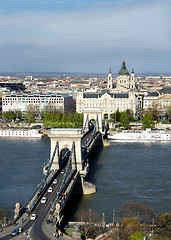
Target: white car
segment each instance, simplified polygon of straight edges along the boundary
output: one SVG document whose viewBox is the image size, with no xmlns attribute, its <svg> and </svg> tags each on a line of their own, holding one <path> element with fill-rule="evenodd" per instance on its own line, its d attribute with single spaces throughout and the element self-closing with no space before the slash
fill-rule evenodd
<svg viewBox="0 0 171 240">
<path fill-rule="evenodd" d="M 54 179 L 53 182 L 53 184 L 57 184 L 57 179 Z"/>
<path fill-rule="evenodd" d="M 63 171 L 62 169 L 61 174 L 64 174 L 64 170 Z"/>
<path fill-rule="evenodd" d="M 47 201 L 46 197 L 44 197 L 41 199 L 41 203 L 46 203 L 46 199 Z"/>
<path fill-rule="evenodd" d="M 30 220 L 35 220 L 37 216 L 36 214 L 32 214 L 30 218 Z"/>
<path fill-rule="evenodd" d="M 52 190 L 52 187 L 49 187 L 48 190 L 48 192 L 52 192 L 53 188 Z"/>
</svg>

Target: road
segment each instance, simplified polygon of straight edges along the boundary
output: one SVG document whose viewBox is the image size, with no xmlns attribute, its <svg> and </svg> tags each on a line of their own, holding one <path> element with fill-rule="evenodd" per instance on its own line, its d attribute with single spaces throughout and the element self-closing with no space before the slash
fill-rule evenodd
<svg viewBox="0 0 171 240">
<path fill-rule="evenodd" d="M 59 192 L 60 185 L 62 181 L 64 174 L 63 175 L 60 171 L 56 177 L 57 181 L 57 184 L 55 184 L 51 183 L 52 191 L 53 192 L 48 192 L 48 188 L 46 191 L 43 195 L 42 197 L 44 196 L 47 198 L 46 203 L 41 203 L 41 201 L 39 201 L 39 202 L 32 213 L 35 213 L 37 216 L 35 220 L 32 220 L 28 219 L 25 223 L 22 228 L 24 233 L 25 232 L 28 231 L 31 227 L 30 235 L 32 240 L 47 240 L 49 239 L 45 234 L 42 228 L 43 224 L 44 221 L 48 219 L 49 215 L 49 212 L 53 202 L 55 201 L 57 194 L 57 192 Z M 0 236 L 0 239 L 2 240 L 6 240 L 15 238 L 16 237 L 11 235 L 12 230 L 8 235 L 1 238 Z"/>
</svg>

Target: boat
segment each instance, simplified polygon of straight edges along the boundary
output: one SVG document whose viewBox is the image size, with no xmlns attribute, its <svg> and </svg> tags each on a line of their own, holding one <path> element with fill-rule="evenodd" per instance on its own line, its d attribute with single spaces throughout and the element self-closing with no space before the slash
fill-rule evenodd
<svg viewBox="0 0 171 240">
<path fill-rule="evenodd" d="M 110 140 L 123 141 L 171 141 L 171 131 L 157 130 L 159 131 L 154 130 L 154 131 L 150 129 L 145 129 L 147 130 L 131 131 L 132 130 L 128 131 L 116 132 L 111 135 L 108 135 L 108 139 Z"/>
<path fill-rule="evenodd" d="M 0 131 L 0 137 L 4 137 L 21 138 L 42 138 L 44 135 L 40 130 L 36 129 L 23 129 L 7 128 L 1 128 Z"/>
</svg>

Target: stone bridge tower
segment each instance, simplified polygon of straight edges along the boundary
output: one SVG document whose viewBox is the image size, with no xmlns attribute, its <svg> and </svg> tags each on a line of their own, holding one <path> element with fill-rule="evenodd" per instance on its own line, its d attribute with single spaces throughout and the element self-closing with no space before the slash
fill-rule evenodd
<svg viewBox="0 0 171 240">
<path fill-rule="evenodd" d="M 55 129 L 51 129 L 51 133 L 48 135 L 51 141 L 51 155 L 50 157 L 51 159 L 54 152 L 55 151 L 54 159 L 50 170 L 59 169 L 59 162 L 60 154 L 63 149 L 69 149 L 71 152 L 72 148 L 74 142 L 75 147 L 74 152 L 75 150 L 76 162 L 72 161 L 72 166 L 73 170 L 75 167 L 78 171 L 82 170 L 82 149 L 81 140 L 83 136 L 82 131 L 82 129 L 70 129 L 64 128 L 66 129 L 58 128 L 53 128 Z M 57 143 L 58 147 L 55 149 L 56 145 Z"/>
<path fill-rule="evenodd" d="M 84 117 L 83 128 L 83 132 L 85 132 L 89 130 L 89 124 L 91 119 L 92 121 L 92 119 L 96 121 L 97 125 L 96 126 L 96 131 L 98 131 L 102 132 L 102 110 L 98 108 L 92 108 L 94 109 L 86 108 L 88 109 L 84 109 Z"/>
</svg>

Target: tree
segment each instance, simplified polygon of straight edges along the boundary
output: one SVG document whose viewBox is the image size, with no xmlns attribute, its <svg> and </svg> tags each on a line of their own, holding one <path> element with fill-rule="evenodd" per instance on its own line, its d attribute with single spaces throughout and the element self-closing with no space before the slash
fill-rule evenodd
<svg viewBox="0 0 171 240">
<path fill-rule="evenodd" d="M 35 122 L 35 118 L 34 114 L 30 113 L 26 113 L 25 118 L 24 117 L 25 122 L 30 123 L 28 124 L 33 123 Z"/>
<path fill-rule="evenodd" d="M 93 225 L 96 223 L 101 223 L 101 219 L 99 214 L 97 212 L 90 209 L 89 210 L 85 210 L 81 209 L 81 210 L 77 212 L 75 216 L 78 221 L 84 222 L 84 229 L 83 234 L 85 238 L 86 239 L 92 237 L 90 238 L 95 238 L 96 233 L 103 229 L 101 228 L 103 227 L 95 226 Z"/>
<path fill-rule="evenodd" d="M 15 112 L 10 110 L 11 111 L 9 111 L 5 113 L 4 112 L 4 117 L 10 120 L 11 121 L 15 119 L 16 117 L 16 116 Z"/>
<path fill-rule="evenodd" d="M 129 240 L 144 240 L 144 236 L 143 232 L 136 232 L 127 239 Z"/>
<path fill-rule="evenodd" d="M 168 109 L 168 115 L 170 121 L 171 119 L 171 105 Z"/>
<path fill-rule="evenodd" d="M 21 119 L 22 117 L 22 112 L 18 110 L 15 110 L 15 112 L 16 118 Z"/>
<path fill-rule="evenodd" d="M 160 114 L 160 110 L 159 112 L 158 107 L 156 103 L 153 103 L 152 107 L 147 109 L 147 112 L 151 114 L 153 120 L 155 120 L 159 119 Z"/>
<path fill-rule="evenodd" d="M 119 229 L 119 235 L 120 239 L 127 240 L 129 236 L 133 235 L 136 231 L 137 232 L 141 231 L 141 226 L 139 222 L 138 223 L 137 219 L 129 217 L 128 218 L 124 218 L 122 221 L 121 227 Z"/>
<path fill-rule="evenodd" d="M 123 126 L 125 129 L 128 128 L 130 123 L 129 118 L 129 114 L 126 112 L 122 112 L 120 117 L 120 121 Z"/>
<path fill-rule="evenodd" d="M 6 221 L 9 221 L 10 215 L 10 213 L 0 208 L 0 225 L 4 222 L 4 218 Z"/>
<path fill-rule="evenodd" d="M 134 115 L 133 110 L 129 109 L 127 109 L 126 112 L 129 116 L 129 120 L 132 121 L 134 120 Z"/>
<path fill-rule="evenodd" d="M 163 234 L 171 237 L 171 212 L 167 212 L 169 213 L 162 213 L 158 216 L 157 225 L 157 231 L 158 233 L 163 235 Z"/>
<path fill-rule="evenodd" d="M 121 112 L 120 114 L 119 109 L 117 109 L 116 114 L 116 121 L 120 122 L 118 121 L 120 121 Z"/>
<path fill-rule="evenodd" d="M 112 120 L 116 120 L 116 113 L 112 113 L 111 115 L 110 113 L 110 117 Z"/>
<path fill-rule="evenodd" d="M 149 128 L 153 129 L 154 127 L 154 122 L 150 113 L 147 112 L 144 116 L 142 120 L 142 125 L 143 129 Z"/>
<path fill-rule="evenodd" d="M 122 219 L 123 218 L 129 217 L 137 219 L 140 223 L 151 223 L 154 218 L 155 218 L 155 214 L 152 208 L 142 203 L 136 202 L 128 202 L 124 204 L 123 204 L 120 210 L 119 211 L 119 215 Z"/>
</svg>

